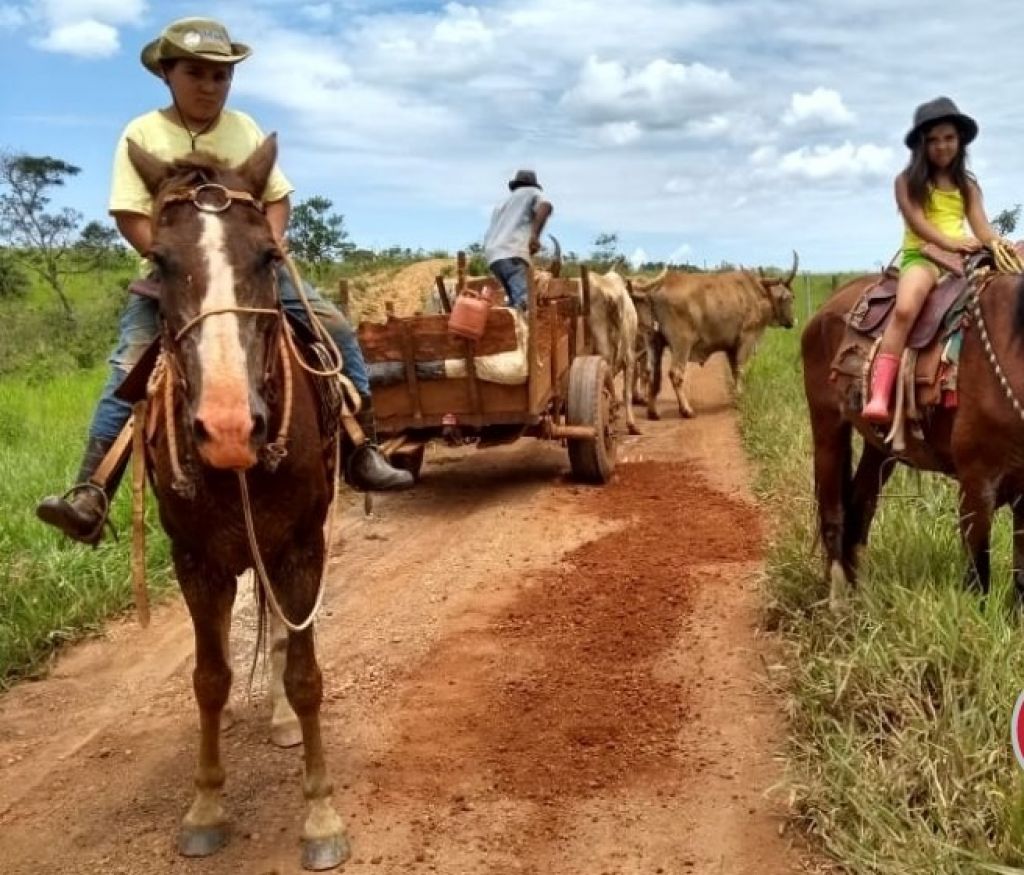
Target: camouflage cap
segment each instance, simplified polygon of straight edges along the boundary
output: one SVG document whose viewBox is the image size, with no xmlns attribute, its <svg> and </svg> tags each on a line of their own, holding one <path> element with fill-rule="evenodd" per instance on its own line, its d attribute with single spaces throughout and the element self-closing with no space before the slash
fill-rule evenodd
<svg viewBox="0 0 1024 875">
<path fill-rule="evenodd" d="M 146 45 L 141 52 L 141 61 L 144 67 L 155 75 L 164 78 L 160 62 L 175 59 L 192 59 L 232 65 L 248 58 L 252 51 L 247 45 L 232 42 L 224 25 L 212 19 L 202 18 L 185 18 L 173 22 L 166 27 L 159 37 Z"/>
</svg>

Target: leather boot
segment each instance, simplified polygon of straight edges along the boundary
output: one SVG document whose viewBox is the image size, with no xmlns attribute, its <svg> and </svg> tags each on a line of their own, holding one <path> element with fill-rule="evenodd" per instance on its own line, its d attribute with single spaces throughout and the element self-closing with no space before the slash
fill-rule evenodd
<svg viewBox="0 0 1024 875">
<path fill-rule="evenodd" d="M 899 357 L 891 354 L 879 353 L 876 357 L 872 370 L 870 385 L 870 401 L 862 410 L 863 419 L 876 424 L 885 424 L 891 421 L 890 400 L 892 392 L 899 369 Z"/>
<path fill-rule="evenodd" d="M 75 484 L 64 496 L 48 496 L 40 501 L 36 507 L 36 515 L 42 521 L 57 528 L 68 537 L 91 546 L 96 546 L 101 539 L 109 505 L 118 486 L 126 466 L 126 460 L 113 470 L 106 484 L 99 486 L 90 479 L 115 441 L 107 439 L 90 437 L 83 457 Z"/>
<path fill-rule="evenodd" d="M 362 397 L 360 411 L 356 418 L 366 438 L 365 443 L 357 447 L 351 445 L 347 439 L 345 473 L 346 481 L 354 488 L 361 491 L 397 491 L 412 488 L 415 482 L 411 472 L 393 467 L 379 450 L 377 443 L 372 398 Z"/>
</svg>

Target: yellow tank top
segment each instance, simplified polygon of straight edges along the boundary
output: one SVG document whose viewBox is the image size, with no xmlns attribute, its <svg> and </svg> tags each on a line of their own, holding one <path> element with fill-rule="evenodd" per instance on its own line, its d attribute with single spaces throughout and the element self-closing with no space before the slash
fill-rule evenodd
<svg viewBox="0 0 1024 875">
<path fill-rule="evenodd" d="M 925 218 L 938 230 L 949 237 L 958 238 L 964 236 L 965 209 L 963 199 L 959 190 L 946 191 L 931 186 L 924 210 Z M 903 242 L 903 250 L 918 249 L 925 243 L 909 226 L 906 226 Z"/>
</svg>

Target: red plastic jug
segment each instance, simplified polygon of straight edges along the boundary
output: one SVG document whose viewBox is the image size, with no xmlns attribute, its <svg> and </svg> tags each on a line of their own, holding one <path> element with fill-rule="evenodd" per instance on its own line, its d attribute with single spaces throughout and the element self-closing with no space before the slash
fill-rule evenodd
<svg viewBox="0 0 1024 875">
<path fill-rule="evenodd" d="M 465 290 L 457 297 L 448 321 L 448 330 L 457 335 L 475 341 L 480 339 L 485 333 L 490 304 L 487 300 L 472 290 Z"/>
</svg>

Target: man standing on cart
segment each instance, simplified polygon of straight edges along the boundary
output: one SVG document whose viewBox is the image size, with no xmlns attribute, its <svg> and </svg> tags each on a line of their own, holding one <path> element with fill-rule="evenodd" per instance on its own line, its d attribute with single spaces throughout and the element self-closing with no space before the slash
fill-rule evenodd
<svg viewBox="0 0 1024 875">
<path fill-rule="evenodd" d="M 534 171 L 522 169 L 507 183 L 511 194 L 495 208 L 484 241 L 485 256 L 491 271 L 504 287 L 511 306 L 523 312 L 527 311 L 529 286 L 528 275 L 532 257 L 541 247 L 540 236 L 553 210 L 552 204 L 545 199 Z"/>
</svg>

